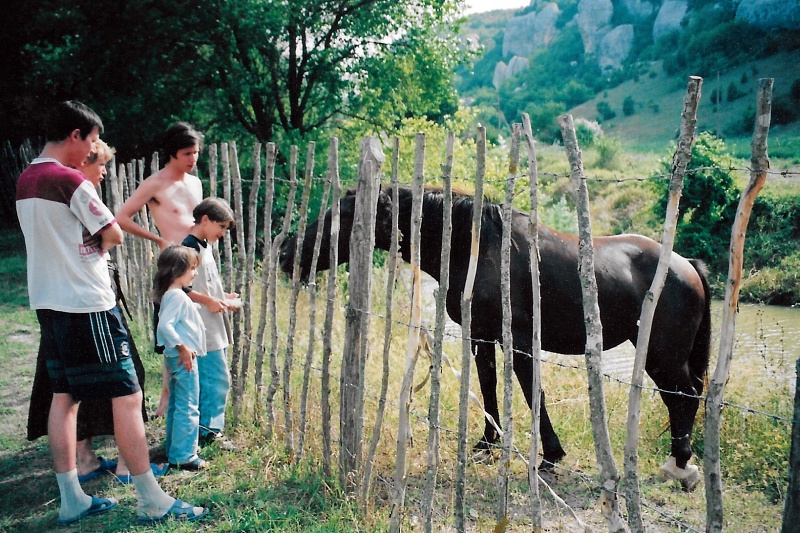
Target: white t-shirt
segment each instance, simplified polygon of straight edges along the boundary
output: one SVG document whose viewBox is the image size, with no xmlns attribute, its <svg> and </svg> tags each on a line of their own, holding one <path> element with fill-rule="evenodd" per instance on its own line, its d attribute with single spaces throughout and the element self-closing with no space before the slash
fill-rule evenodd
<svg viewBox="0 0 800 533">
<path fill-rule="evenodd" d="M 93 185 L 79 171 L 66 167 L 54 159 L 38 158 L 19 176 L 16 197 L 16 209 L 25 240 L 27 252 L 27 277 L 31 309 L 48 309 L 62 312 L 83 313 L 106 311 L 116 306 L 115 296 L 111 288 L 106 259 L 102 250 L 85 242 L 86 238 L 97 234 L 115 221 L 114 216 L 99 198 Z"/>
</svg>

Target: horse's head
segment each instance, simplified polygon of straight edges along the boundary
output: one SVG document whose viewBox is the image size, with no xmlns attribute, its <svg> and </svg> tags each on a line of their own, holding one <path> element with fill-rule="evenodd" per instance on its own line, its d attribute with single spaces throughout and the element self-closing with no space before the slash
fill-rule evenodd
<svg viewBox="0 0 800 533">
<path fill-rule="evenodd" d="M 302 252 L 300 256 L 300 278 L 303 282 L 308 280 L 319 223 L 323 220 L 323 227 L 318 260 L 316 268 L 317 272 L 330 268 L 330 243 L 331 211 L 329 208 L 321 218 L 309 224 L 302 240 Z M 350 236 L 353 224 L 356 202 L 356 189 L 350 189 L 345 192 L 339 203 L 340 228 L 339 232 L 337 264 L 341 264 L 349 261 Z M 375 225 L 376 241 L 376 248 L 389 249 L 391 229 L 391 219 L 392 198 L 381 189 L 378 199 Z M 279 260 L 281 271 L 287 274 L 291 275 L 293 271 L 297 247 L 297 235 L 292 235 L 283 242 L 280 249 Z"/>
</svg>

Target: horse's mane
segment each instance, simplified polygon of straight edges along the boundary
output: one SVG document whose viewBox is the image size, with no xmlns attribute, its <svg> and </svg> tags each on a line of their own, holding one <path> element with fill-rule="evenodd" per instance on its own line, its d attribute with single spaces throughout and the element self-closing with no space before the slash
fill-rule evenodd
<svg viewBox="0 0 800 533">
<path fill-rule="evenodd" d="M 475 201 L 473 193 L 463 188 L 457 187 L 452 189 L 452 206 L 454 218 L 460 215 L 470 217 Z M 484 193 L 482 207 L 482 224 L 489 223 L 502 227 L 501 209 L 498 203 Z M 439 211 L 443 210 L 444 198 L 442 186 L 433 185 L 424 187 L 424 201 L 435 208 Z"/>
</svg>

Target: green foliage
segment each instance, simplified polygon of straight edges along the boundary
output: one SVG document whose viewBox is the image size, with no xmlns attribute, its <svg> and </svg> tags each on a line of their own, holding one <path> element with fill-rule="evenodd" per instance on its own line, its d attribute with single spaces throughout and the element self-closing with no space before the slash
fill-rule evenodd
<svg viewBox="0 0 800 533">
<path fill-rule="evenodd" d="M 599 122 L 610 120 L 616 117 L 616 112 L 611 108 L 610 104 L 606 101 L 601 101 L 597 103 L 596 108 L 599 114 L 598 121 Z"/>
<path fill-rule="evenodd" d="M 636 108 L 636 103 L 632 96 L 628 95 L 624 100 L 622 109 L 624 116 L 630 116 L 635 114 Z"/>
<path fill-rule="evenodd" d="M 600 168 L 610 170 L 615 168 L 616 160 L 622 149 L 621 141 L 617 137 L 603 136 L 595 140 L 595 147 L 598 153 L 598 158 L 595 164 Z"/>
<path fill-rule="evenodd" d="M 206 134 L 207 141 L 248 136 L 285 145 L 318 139 L 347 117 L 390 131 L 401 117 L 422 116 L 439 122 L 459 106 L 452 82 L 456 66 L 466 53 L 458 41 L 458 4 L 451 0 L 374 0 L 365 4 L 284 2 L 202 0 L 186 10 L 183 5 L 135 0 L 121 4 L 107 0 L 91 3 L 59 4 L 59 8 L 19 8 L 30 27 L 43 28 L 33 34 L 17 33 L 16 59 L 26 58 L 18 104 L 27 96 L 40 109 L 48 101 L 81 95 L 81 99 L 98 111 L 106 123 L 106 136 L 123 161 L 153 152 L 157 136 L 174 120 L 188 120 Z M 31 109 L 18 105 L 13 112 L 29 119 Z M 125 28 L 126 39 L 119 39 L 120 28 Z M 37 124 L 29 128 L 38 133 Z"/>
<path fill-rule="evenodd" d="M 675 250 L 682 255 L 700 259 L 706 262 L 715 274 L 727 273 L 727 250 L 730 239 L 730 229 L 734 219 L 740 191 L 735 185 L 731 173 L 723 169 L 727 166 L 725 142 L 710 133 L 704 132 L 698 135 L 692 148 L 692 155 L 684 180 L 683 192 L 680 200 L 675 245 Z M 658 220 L 664 219 L 669 198 L 667 180 L 658 180 L 653 183 L 660 197 L 653 207 Z M 661 172 L 669 175 L 671 161 L 663 161 Z"/>
<path fill-rule="evenodd" d="M 726 98 L 728 102 L 732 102 L 747 94 L 744 92 L 739 90 L 735 82 L 731 82 L 728 87 L 727 92 L 727 96 Z"/>
</svg>

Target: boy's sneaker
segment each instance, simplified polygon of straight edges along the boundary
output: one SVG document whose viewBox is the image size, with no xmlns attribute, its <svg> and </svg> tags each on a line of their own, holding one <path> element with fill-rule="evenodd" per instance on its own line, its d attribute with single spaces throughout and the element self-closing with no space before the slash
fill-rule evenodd
<svg viewBox="0 0 800 533">
<path fill-rule="evenodd" d="M 221 450 L 228 451 L 236 451 L 237 449 L 235 445 L 225 436 L 221 433 L 208 433 L 199 437 L 199 444 L 202 446 L 207 446 L 215 443 Z"/>
</svg>

